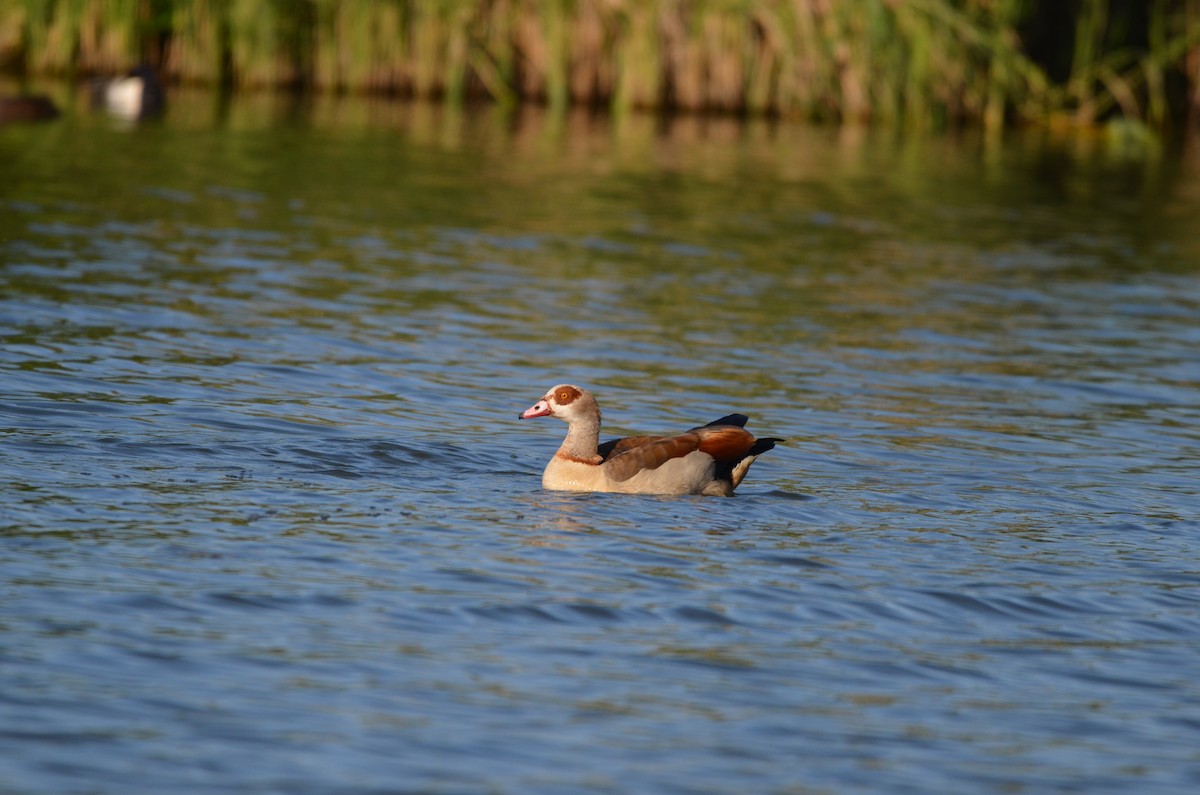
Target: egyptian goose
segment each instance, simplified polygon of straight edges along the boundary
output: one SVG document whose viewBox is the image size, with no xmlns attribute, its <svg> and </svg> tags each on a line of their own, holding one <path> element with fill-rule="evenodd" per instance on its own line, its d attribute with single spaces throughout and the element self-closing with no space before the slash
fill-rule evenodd
<svg viewBox="0 0 1200 795">
<path fill-rule="evenodd" d="M 599 444 L 601 412 L 593 396 L 586 390 L 574 385 L 560 384 L 550 389 L 539 401 L 519 415 L 520 419 L 554 416 L 568 423 L 567 437 L 544 470 L 542 482 L 544 488 L 551 490 L 653 494 L 731 496 L 758 455 L 772 448 L 783 439 L 767 438 L 757 439 L 742 427 L 749 420 L 745 415 L 733 414 L 676 436 L 632 436 Z"/>
</svg>

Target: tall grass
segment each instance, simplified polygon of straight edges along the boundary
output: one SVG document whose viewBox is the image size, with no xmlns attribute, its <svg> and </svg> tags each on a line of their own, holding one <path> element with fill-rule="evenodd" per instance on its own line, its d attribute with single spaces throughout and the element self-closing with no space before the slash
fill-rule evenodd
<svg viewBox="0 0 1200 795">
<path fill-rule="evenodd" d="M 1083 124 L 1121 114 L 1158 126 L 1188 114 L 1200 118 L 1200 0 L 1074 0 L 1070 3 L 1038 3 L 1031 0 L 0 0 L 0 65 L 37 74 L 109 73 L 149 59 L 171 79 L 241 88 L 285 86 L 461 100 L 485 96 L 504 103 L 525 99 L 562 107 L 576 102 L 600 106 L 887 121 L 918 126 L 972 121 L 995 129 L 1011 121 L 1068 117 Z"/>
</svg>

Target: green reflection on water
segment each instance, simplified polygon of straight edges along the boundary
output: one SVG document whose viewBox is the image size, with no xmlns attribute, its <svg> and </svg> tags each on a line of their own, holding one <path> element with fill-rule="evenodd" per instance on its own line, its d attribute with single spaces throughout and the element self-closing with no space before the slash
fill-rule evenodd
<svg viewBox="0 0 1200 795">
<path fill-rule="evenodd" d="M 911 368 L 946 366 L 925 357 L 939 346 L 905 335 L 913 329 L 959 341 L 1053 314 L 1032 295 L 1049 281 L 1137 279 L 1139 273 L 1195 271 L 1200 262 L 1198 160 L 1188 152 L 1138 160 L 1105 151 L 1104 142 L 1015 135 L 999 146 L 973 137 L 909 138 L 854 128 L 812 128 L 758 120 L 550 115 L 532 109 L 452 108 L 352 98 L 247 95 L 230 102 L 202 92 L 177 92 L 165 120 L 132 128 L 87 112 L 78 96 L 59 96 L 68 113 L 57 123 L 0 129 L 0 239 L 4 296 L 18 304 L 127 306 L 179 337 L 196 321 L 242 337 L 289 322 L 315 328 L 343 322 L 391 324 L 390 341 L 421 345 L 441 334 L 576 346 L 603 334 L 639 362 L 637 376 L 666 374 L 686 363 L 695 379 L 716 379 L 748 353 L 739 377 L 747 389 L 771 384 L 748 354 L 767 345 L 836 348 L 852 361 L 855 348 L 890 351 Z M 68 319 L 75 332 L 106 327 L 83 316 Z M 975 300 L 972 284 L 999 291 Z M 992 365 L 1012 374 L 1029 365 Z"/>
</svg>

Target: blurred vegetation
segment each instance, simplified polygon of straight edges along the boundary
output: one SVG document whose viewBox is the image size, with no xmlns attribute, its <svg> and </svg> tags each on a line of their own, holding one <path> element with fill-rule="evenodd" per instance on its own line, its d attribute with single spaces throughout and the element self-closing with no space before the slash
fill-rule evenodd
<svg viewBox="0 0 1200 795">
<path fill-rule="evenodd" d="M 457 101 L 484 96 L 500 102 L 537 101 L 559 108 L 575 103 L 609 107 L 796 116 L 814 119 L 867 120 L 938 126 L 970 122 L 996 129 L 1013 122 L 1072 122 L 1086 125 L 1114 118 L 1160 128 L 1180 120 L 1200 121 L 1200 0 L 726 0 L 0 0 L 0 68 L 20 74 L 77 76 L 115 73 L 147 61 L 171 80 L 236 88 L 269 87 L 383 93 Z"/>
</svg>

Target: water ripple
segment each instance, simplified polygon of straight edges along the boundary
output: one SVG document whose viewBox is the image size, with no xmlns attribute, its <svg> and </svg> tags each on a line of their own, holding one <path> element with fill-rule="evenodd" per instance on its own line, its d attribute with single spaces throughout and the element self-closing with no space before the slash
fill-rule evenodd
<svg viewBox="0 0 1200 795">
<path fill-rule="evenodd" d="M 0 776 L 14 791 L 559 792 L 1192 792 L 1200 708 L 1194 671 L 1200 592 L 1196 342 L 1200 289 L 1190 205 L 1131 215 L 1099 194 L 1084 208 L 1051 202 L 1023 147 L 1002 145 L 986 161 L 948 141 L 907 152 L 900 170 L 892 144 L 782 128 L 723 137 L 721 121 L 693 139 L 646 138 L 642 152 L 585 135 L 495 138 L 467 112 L 458 144 L 365 131 L 257 129 L 244 118 L 219 131 L 153 126 L 122 134 L 78 118 L 42 130 L 52 156 L 35 146 L 0 198 L 0 562 L 7 579 L 0 601 L 0 731 L 8 748 Z M 514 420 L 548 386 L 568 379 L 596 387 L 610 432 L 665 432 L 743 410 L 756 433 L 789 439 L 757 462 L 735 500 L 545 493 L 538 486 L 564 426 Z M 93 188 L 65 182 L 62 156 Z"/>
</svg>

